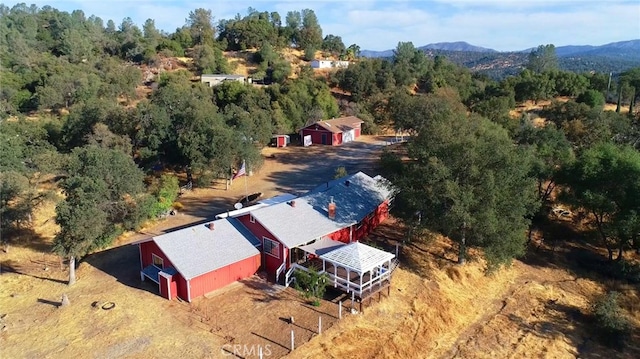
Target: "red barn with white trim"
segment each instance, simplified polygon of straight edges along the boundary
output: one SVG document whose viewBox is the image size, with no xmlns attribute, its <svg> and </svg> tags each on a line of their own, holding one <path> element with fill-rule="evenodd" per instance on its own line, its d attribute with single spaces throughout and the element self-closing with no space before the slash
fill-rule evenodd
<svg viewBox="0 0 640 359">
<path fill-rule="evenodd" d="M 373 178 L 359 171 L 358 173 L 332 181 L 318 187 L 301 197 L 289 201 L 258 209 L 238 218 L 250 231 L 263 240 L 263 267 L 269 279 L 278 281 L 284 270 L 290 268 L 291 264 L 302 260 L 306 254 L 300 247 L 327 239 L 344 243 L 350 243 L 360 240 L 387 217 L 393 193 L 387 181 L 379 176 Z"/>
<path fill-rule="evenodd" d="M 260 244 L 256 237 L 234 218 L 227 218 L 186 228 L 147 239 L 136 243 L 139 247 L 141 264 L 141 280 L 148 279 L 158 284 L 160 294 L 167 299 L 173 299 L 177 297 L 189 302 L 196 298 L 234 282 L 251 276 L 257 272 L 260 266 L 260 252 L 257 248 Z"/>
<path fill-rule="evenodd" d="M 354 116 L 350 116 L 328 120 L 320 121 L 300 129 L 301 139 L 308 135 L 311 136 L 312 144 L 320 144 L 336 146 L 338 145 L 356 140 L 361 134 L 361 126 L 363 122 L 362 120 Z"/>
</svg>

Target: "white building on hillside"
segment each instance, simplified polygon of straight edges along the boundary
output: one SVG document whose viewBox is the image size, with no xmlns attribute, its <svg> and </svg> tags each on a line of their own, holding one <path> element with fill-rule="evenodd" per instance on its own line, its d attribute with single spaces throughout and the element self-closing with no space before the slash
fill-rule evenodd
<svg viewBox="0 0 640 359">
<path fill-rule="evenodd" d="M 314 59 L 316 60 L 312 60 L 310 65 L 314 69 L 339 68 L 346 68 L 350 65 L 350 61 L 334 60 L 330 60 Z"/>
<path fill-rule="evenodd" d="M 236 81 L 242 83 L 251 83 L 251 79 L 241 75 L 227 74 L 201 74 L 201 82 L 208 84 L 209 87 L 213 87 L 218 85 L 226 81 Z"/>
</svg>

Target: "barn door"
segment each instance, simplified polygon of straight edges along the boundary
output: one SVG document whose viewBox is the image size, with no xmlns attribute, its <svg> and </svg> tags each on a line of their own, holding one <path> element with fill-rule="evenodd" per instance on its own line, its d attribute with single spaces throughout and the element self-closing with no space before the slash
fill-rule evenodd
<svg viewBox="0 0 640 359">
<path fill-rule="evenodd" d="M 324 145 L 328 144 L 327 135 L 326 133 L 322 133 L 321 137 L 321 141 L 323 145 Z"/>
</svg>

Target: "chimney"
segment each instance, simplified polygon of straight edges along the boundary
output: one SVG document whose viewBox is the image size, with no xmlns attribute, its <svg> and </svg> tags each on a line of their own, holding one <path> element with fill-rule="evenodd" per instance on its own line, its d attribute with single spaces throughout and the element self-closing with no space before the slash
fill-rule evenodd
<svg viewBox="0 0 640 359">
<path fill-rule="evenodd" d="M 211 222 L 206 225 L 209 229 L 209 230 L 213 231 L 214 229 L 214 224 L 215 223 Z"/>
<path fill-rule="evenodd" d="M 295 204 L 295 200 L 291 200 L 289 203 L 289 204 L 291 207 L 295 207 L 296 203 Z"/>
<path fill-rule="evenodd" d="M 333 201 L 333 197 L 331 197 L 331 201 L 328 206 L 328 218 L 331 219 L 335 219 L 336 209 L 336 205 Z"/>
</svg>

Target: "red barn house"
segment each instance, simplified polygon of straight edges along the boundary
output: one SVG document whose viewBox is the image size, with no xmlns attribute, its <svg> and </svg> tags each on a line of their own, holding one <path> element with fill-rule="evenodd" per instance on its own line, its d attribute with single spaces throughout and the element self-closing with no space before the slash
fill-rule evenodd
<svg viewBox="0 0 640 359">
<path fill-rule="evenodd" d="M 260 251 L 256 248 L 260 243 L 255 236 L 251 233 L 234 218 L 228 218 L 194 226 L 157 236 L 135 243 L 139 246 L 141 265 L 141 280 L 149 279 L 158 284 L 160 294 L 167 299 L 173 299 L 177 297 L 189 302 L 198 297 L 256 273 L 260 266 Z"/>
<path fill-rule="evenodd" d="M 316 243 L 311 248 L 315 251 L 326 252 L 328 248 L 334 248 L 343 243 L 350 243 L 360 240 L 387 217 L 392 194 L 388 181 L 378 176 L 373 178 L 361 172 L 329 182 L 314 189 L 304 196 L 282 203 L 258 209 L 237 218 L 257 237 L 262 240 L 262 263 L 269 279 L 277 282 L 283 273 L 294 263 L 305 260 L 310 255 L 319 255 L 300 248 Z"/>
<path fill-rule="evenodd" d="M 368 235 L 374 228 L 387 218 L 394 191 L 387 181 L 380 176 L 372 177 L 358 171 L 358 173 L 331 181 L 317 187 L 301 197 L 286 194 L 262 201 L 256 205 L 239 210 L 218 215 L 215 221 L 190 227 L 137 242 L 140 254 L 142 280 L 148 279 L 158 284 L 160 294 L 167 299 L 180 298 L 189 302 L 198 297 L 256 273 L 260 268 L 265 271 L 269 280 L 278 282 L 287 276 L 287 270 L 311 258 L 317 258 L 350 243 L 356 242 Z"/>
<path fill-rule="evenodd" d="M 305 127 L 300 130 L 301 138 L 307 136 L 311 136 L 311 144 L 321 144 L 334 146 L 353 141 L 361 136 L 361 126 L 363 121 L 353 115 L 348 117 L 345 117 L 322 121 L 320 121 Z"/>
</svg>

